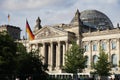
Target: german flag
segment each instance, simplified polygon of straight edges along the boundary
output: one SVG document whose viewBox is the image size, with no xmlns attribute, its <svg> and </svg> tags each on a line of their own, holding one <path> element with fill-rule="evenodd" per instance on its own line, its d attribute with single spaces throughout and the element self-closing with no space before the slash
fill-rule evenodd
<svg viewBox="0 0 120 80">
<path fill-rule="evenodd" d="M 34 34 L 32 32 L 27 20 L 26 21 L 26 31 L 29 37 L 29 40 L 34 40 Z"/>
</svg>

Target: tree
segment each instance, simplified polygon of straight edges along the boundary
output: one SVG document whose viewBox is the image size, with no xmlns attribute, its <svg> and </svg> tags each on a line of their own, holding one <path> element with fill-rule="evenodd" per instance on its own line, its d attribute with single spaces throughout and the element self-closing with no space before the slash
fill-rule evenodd
<svg viewBox="0 0 120 80">
<path fill-rule="evenodd" d="M 16 53 L 19 54 L 27 53 L 26 47 L 21 43 L 16 42 L 17 47 L 16 45 L 17 49 Z"/>
<path fill-rule="evenodd" d="M 2 32 L 1 34 L 0 32 L 0 50 L 1 48 L 0 53 L 0 79 L 3 80 L 13 80 L 13 76 L 15 75 L 20 77 L 21 79 L 22 80 L 26 80 L 25 78 L 29 76 L 30 76 L 34 79 L 32 80 L 46 80 L 48 74 L 45 72 L 47 69 L 47 64 L 43 64 L 42 59 L 43 59 L 42 56 L 39 56 L 38 51 L 32 51 L 28 53 L 26 50 L 26 49 L 23 45 L 23 44 L 17 42 L 12 39 L 6 32 Z"/>
<path fill-rule="evenodd" d="M 1 74 L 0 78 L 2 78 L 2 80 L 9 78 L 11 78 L 10 74 L 14 74 L 15 64 L 16 49 L 16 44 L 13 40 L 7 33 L 8 32 L 0 32 L 0 76 Z"/>
<path fill-rule="evenodd" d="M 95 72 L 101 76 L 107 76 L 111 73 L 108 72 L 111 70 L 111 64 L 108 60 L 108 54 L 105 53 L 104 50 L 100 48 L 100 52 L 98 58 L 98 60 L 96 64 L 94 64 L 94 69 L 97 71 Z"/>
<path fill-rule="evenodd" d="M 64 67 L 66 72 L 71 73 L 77 73 L 79 69 L 80 72 L 82 72 L 82 69 L 84 69 L 86 65 L 85 64 L 87 59 L 86 58 L 84 55 L 84 49 L 81 49 L 79 45 L 78 45 L 74 42 L 72 42 L 72 46 L 71 47 L 67 52 L 65 55 L 65 67 Z"/>
<path fill-rule="evenodd" d="M 40 57 L 38 53 L 40 52 L 38 51 L 32 51 L 28 53 L 24 53 L 18 54 L 17 60 L 18 64 L 17 63 L 17 68 L 16 72 L 19 77 L 23 80 L 28 77 L 30 76 L 34 79 L 32 80 L 46 80 L 46 79 L 48 75 L 45 71 L 47 70 L 48 65 L 47 64 L 43 64 L 42 60 L 43 58 L 41 55 Z"/>
</svg>

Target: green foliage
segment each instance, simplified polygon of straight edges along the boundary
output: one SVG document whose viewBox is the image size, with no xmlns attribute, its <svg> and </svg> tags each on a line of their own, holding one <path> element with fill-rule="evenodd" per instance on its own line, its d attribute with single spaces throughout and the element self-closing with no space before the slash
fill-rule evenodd
<svg viewBox="0 0 120 80">
<path fill-rule="evenodd" d="M 21 80 L 26 80 L 25 78 L 29 76 L 31 76 L 33 80 L 46 80 L 48 75 L 45 71 L 46 71 L 48 66 L 47 64 L 43 64 L 42 59 L 44 58 L 41 56 L 39 56 L 38 52 L 40 51 L 35 51 L 35 50 L 31 52 L 28 53 L 26 50 L 26 49 L 23 45 L 23 44 L 16 42 L 10 37 L 7 33 L 3 32 L 4 33 L 0 33 L 0 50 L 1 48 L 0 53 L 0 79 L 5 80 L 12 80 L 12 76 L 15 75 L 21 78 Z"/>
<path fill-rule="evenodd" d="M 7 78 L 11 79 L 11 75 L 9 74 L 14 74 L 14 71 L 16 67 L 15 65 L 16 63 L 16 58 L 15 60 L 16 56 L 16 43 L 14 43 L 13 39 L 6 33 L 8 32 L 0 32 L 0 79 L 5 80 L 5 78 Z"/>
<path fill-rule="evenodd" d="M 72 46 L 67 52 L 65 55 L 65 67 L 64 67 L 66 72 L 71 73 L 77 73 L 79 69 L 80 73 L 81 72 L 83 71 L 81 70 L 85 68 L 85 63 L 87 59 L 86 58 L 83 53 L 84 53 L 84 49 L 82 49 L 74 42 L 73 41 Z"/>
<path fill-rule="evenodd" d="M 94 69 L 96 70 L 96 74 L 97 73 L 101 76 L 107 76 L 111 73 L 108 72 L 111 70 L 111 65 L 109 61 L 108 60 L 108 54 L 105 53 L 103 49 L 100 49 L 100 51 L 97 63 L 94 65 Z"/>
<path fill-rule="evenodd" d="M 0 31 L 0 75 L 3 74 L 13 74 L 16 66 L 15 67 L 16 60 L 15 62 L 16 52 L 16 42 L 15 44 L 13 40 L 6 32 L 2 32 L 2 34 Z M 0 77 L 5 77 L 5 75 L 1 76 Z"/>
<path fill-rule="evenodd" d="M 47 64 L 43 64 L 42 61 L 43 57 L 42 59 L 42 56 L 39 56 L 38 51 L 31 51 L 33 52 L 29 52 L 27 55 L 26 53 L 20 54 L 19 55 L 17 58 L 18 62 L 17 71 L 16 71 L 18 76 L 19 74 L 22 78 L 24 74 L 25 76 L 26 74 L 28 75 L 24 77 L 30 76 L 33 76 L 34 80 L 40 80 L 38 79 L 45 80 L 46 77 L 47 79 L 47 73 L 44 72 L 47 70 L 47 66 L 49 66 Z"/>
<path fill-rule="evenodd" d="M 26 53 L 26 47 L 21 43 L 16 42 L 18 43 L 16 43 L 17 47 L 17 54 L 21 54 Z"/>
</svg>

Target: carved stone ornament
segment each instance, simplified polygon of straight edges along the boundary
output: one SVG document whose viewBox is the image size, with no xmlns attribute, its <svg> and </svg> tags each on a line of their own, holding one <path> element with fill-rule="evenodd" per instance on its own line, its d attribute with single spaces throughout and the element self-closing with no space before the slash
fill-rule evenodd
<svg viewBox="0 0 120 80">
<path fill-rule="evenodd" d="M 58 37 L 59 33 L 51 30 L 47 28 L 44 29 L 39 33 L 36 35 L 36 39 L 39 39 L 48 37 L 52 37 L 57 35 Z"/>
</svg>

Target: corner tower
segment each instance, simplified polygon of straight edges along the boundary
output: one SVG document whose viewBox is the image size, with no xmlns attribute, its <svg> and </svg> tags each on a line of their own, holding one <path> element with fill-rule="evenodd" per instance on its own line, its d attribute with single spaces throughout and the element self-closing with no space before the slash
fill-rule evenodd
<svg viewBox="0 0 120 80">
<path fill-rule="evenodd" d="M 77 10 L 74 17 L 73 18 L 70 23 L 72 25 L 76 26 L 80 26 L 82 24 L 80 18 L 80 13 L 78 9 Z"/>
<path fill-rule="evenodd" d="M 37 31 L 42 28 L 41 23 L 41 21 L 39 17 L 38 17 L 36 21 L 36 24 L 34 28 L 34 33 Z"/>
</svg>

